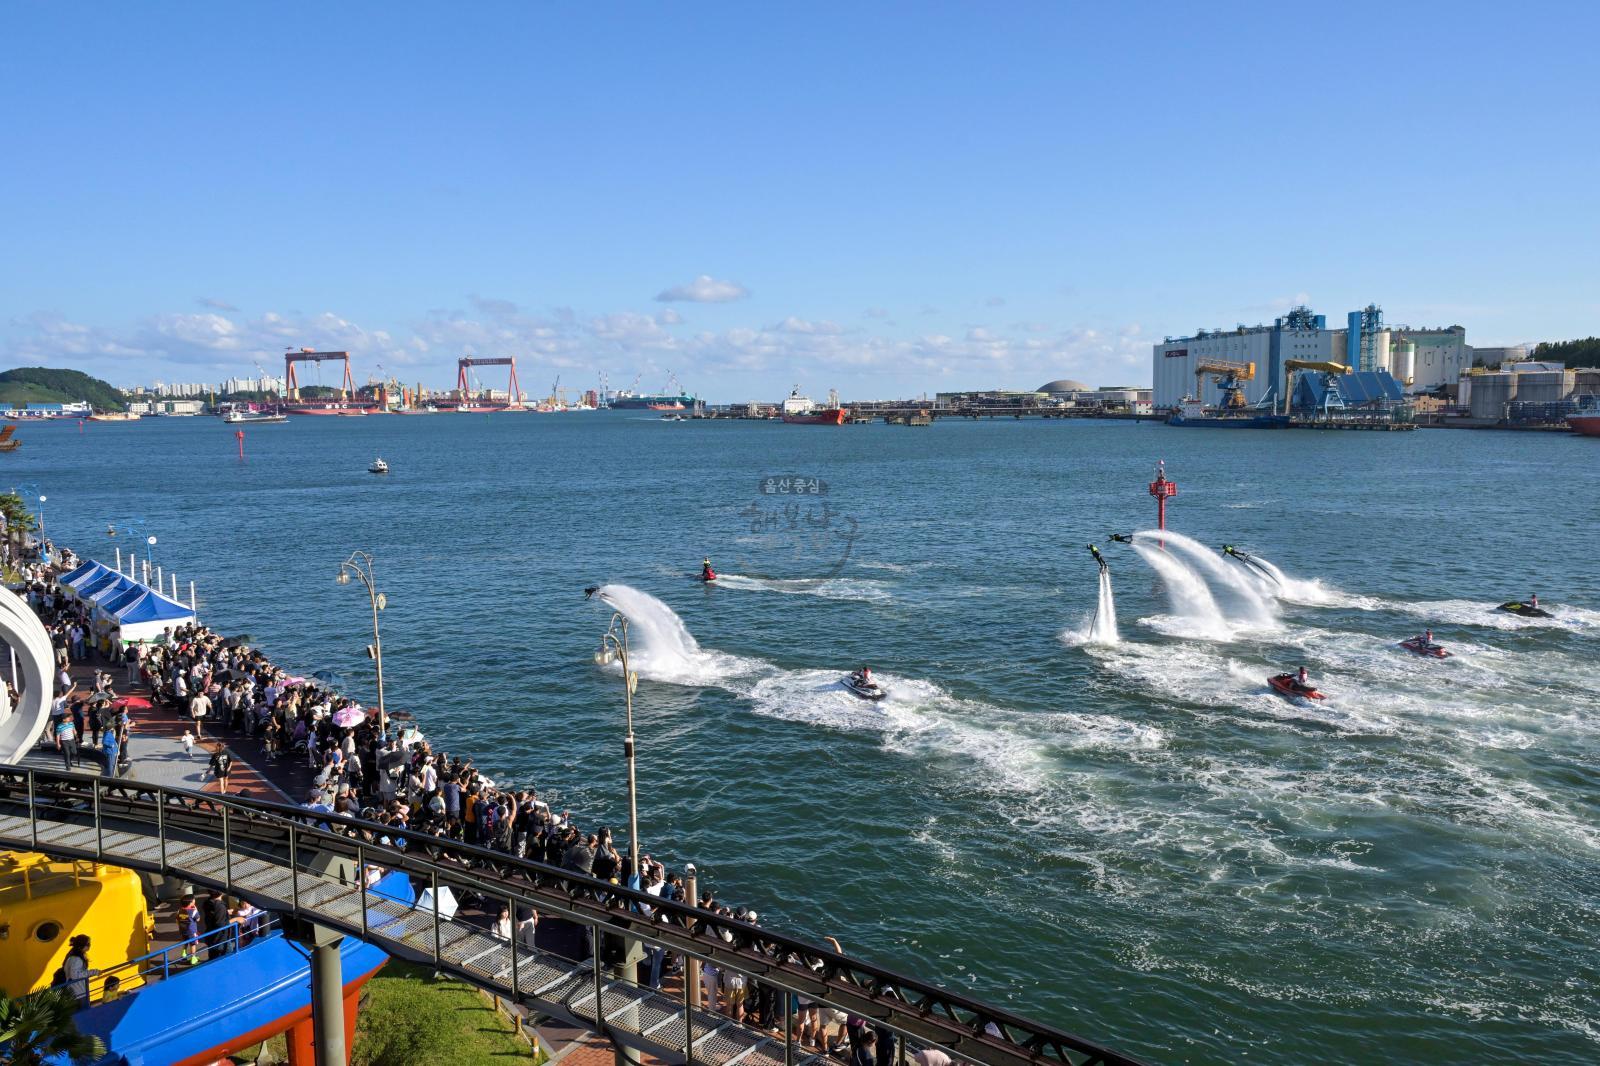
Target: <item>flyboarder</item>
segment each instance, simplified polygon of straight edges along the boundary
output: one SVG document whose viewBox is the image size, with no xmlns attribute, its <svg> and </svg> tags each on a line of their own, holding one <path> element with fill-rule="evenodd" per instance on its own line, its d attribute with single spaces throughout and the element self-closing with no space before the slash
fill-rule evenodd
<svg viewBox="0 0 1600 1066">
<path fill-rule="evenodd" d="M 1132 544 L 1133 540 L 1132 535 L 1113 533 L 1108 535 L 1109 539 L 1113 541 Z"/>
<path fill-rule="evenodd" d="M 1108 565 L 1095 544 L 1091 543 L 1087 545 L 1087 549 L 1097 562 L 1102 572 L 1108 572 Z"/>
</svg>

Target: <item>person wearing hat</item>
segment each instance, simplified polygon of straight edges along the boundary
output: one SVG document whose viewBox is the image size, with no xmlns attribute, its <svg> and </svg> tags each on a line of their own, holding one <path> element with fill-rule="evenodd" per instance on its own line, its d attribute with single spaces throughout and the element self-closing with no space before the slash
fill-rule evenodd
<svg viewBox="0 0 1600 1066">
<path fill-rule="evenodd" d="M 703 559 L 702 567 L 701 580 L 707 582 L 711 582 L 717 580 L 717 575 L 713 569 L 709 557 Z"/>
</svg>

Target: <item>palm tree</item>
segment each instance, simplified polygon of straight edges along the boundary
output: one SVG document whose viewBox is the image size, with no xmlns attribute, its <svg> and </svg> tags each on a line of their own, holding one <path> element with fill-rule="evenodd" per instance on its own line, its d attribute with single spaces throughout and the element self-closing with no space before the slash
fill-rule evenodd
<svg viewBox="0 0 1600 1066">
<path fill-rule="evenodd" d="M 58 987 L 39 991 L 19 998 L 12 998 L 0 991 L 0 1066 L 40 1066 L 58 1056 L 64 1056 L 74 1063 L 89 1063 L 106 1054 L 106 1047 L 99 1037 L 83 1034 L 78 1030 L 74 1016 L 81 1004 L 68 988 Z"/>
</svg>

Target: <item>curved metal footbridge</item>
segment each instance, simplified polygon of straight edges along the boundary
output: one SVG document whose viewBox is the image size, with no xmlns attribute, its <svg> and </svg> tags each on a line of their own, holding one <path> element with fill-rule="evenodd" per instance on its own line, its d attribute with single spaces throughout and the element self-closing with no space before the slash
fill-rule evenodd
<svg viewBox="0 0 1600 1066">
<path fill-rule="evenodd" d="M 0 846 L 38 851 L 66 859 L 90 859 L 215 887 L 333 936 L 351 935 L 402 958 L 425 963 L 536 1013 L 601 1034 L 618 1047 L 686 1066 L 821 1066 L 829 1060 L 781 1035 L 738 1023 L 695 1002 L 698 982 L 686 981 L 681 996 L 633 982 L 635 945 L 671 951 L 781 990 L 786 1017 L 797 998 L 831 1006 L 896 1032 L 901 1061 L 918 1048 L 941 1048 L 955 1060 L 999 1066 L 1118 1066 L 1136 1061 L 1064 1031 L 799 939 L 537 863 L 437 837 L 409 836 L 403 849 L 379 842 L 387 827 L 273 802 L 205 794 L 129 780 L 0 765 Z M 506 940 L 440 906 L 451 895 L 477 897 L 487 907 L 529 908 L 583 928 L 586 958 L 575 959 Z M 419 902 L 386 897 L 374 888 L 380 876 L 397 871 L 409 875 Z M 633 902 L 649 907 L 649 918 L 630 907 Z"/>
</svg>

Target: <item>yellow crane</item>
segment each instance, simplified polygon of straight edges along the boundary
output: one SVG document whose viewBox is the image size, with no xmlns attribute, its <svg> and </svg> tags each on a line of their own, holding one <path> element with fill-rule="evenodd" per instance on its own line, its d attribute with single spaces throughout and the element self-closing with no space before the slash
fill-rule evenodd
<svg viewBox="0 0 1600 1066">
<path fill-rule="evenodd" d="M 1257 365 L 1253 362 L 1240 362 L 1212 359 L 1202 359 L 1195 368 L 1196 383 L 1195 394 L 1197 400 L 1202 398 L 1203 377 L 1211 375 L 1224 395 L 1220 407 L 1225 410 L 1237 410 L 1246 406 L 1243 383 L 1254 379 Z"/>
</svg>

